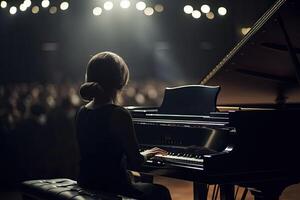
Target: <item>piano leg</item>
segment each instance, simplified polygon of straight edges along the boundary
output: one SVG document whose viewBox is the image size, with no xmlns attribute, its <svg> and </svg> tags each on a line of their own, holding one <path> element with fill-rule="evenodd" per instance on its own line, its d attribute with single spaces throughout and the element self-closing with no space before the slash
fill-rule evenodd
<svg viewBox="0 0 300 200">
<path fill-rule="evenodd" d="M 193 186 L 194 200 L 207 200 L 208 189 L 208 185 L 203 183 L 201 183 L 193 182 Z"/>
<path fill-rule="evenodd" d="M 232 200 L 236 199 L 234 197 L 234 185 L 228 184 L 223 184 L 221 185 L 220 186 L 220 194 L 221 200 Z"/>
</svg>

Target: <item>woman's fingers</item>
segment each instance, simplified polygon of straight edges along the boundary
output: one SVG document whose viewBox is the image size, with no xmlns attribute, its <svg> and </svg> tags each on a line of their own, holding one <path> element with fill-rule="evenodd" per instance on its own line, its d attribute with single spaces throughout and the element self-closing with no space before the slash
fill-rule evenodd
<svg viewBox="0 0 300 200">
<path fill-rule="evenodd" d="M 156 154 L 167 155 L 168 152 L 162 149 L 155 147 L 150 150 L 152 150 L 152 154 L 153 152 L 156 156 Z"/>
</svg>

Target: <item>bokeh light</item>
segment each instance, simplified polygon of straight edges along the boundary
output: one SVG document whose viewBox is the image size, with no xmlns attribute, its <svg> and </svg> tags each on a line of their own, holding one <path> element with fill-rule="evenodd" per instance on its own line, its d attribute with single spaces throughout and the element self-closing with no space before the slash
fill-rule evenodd
<svg viewBox="0 0 300 200">
<path fill-rule="evenodd" d="M 223 16 L 227 14 L 227 9 L 224 7 L 219 7 L 218 10 L 219 15 Z"/>
<path fill-rule="evenodd" d="M 41 3 L 42 7 L 45 8 L 49 7 L 50 3 L 50 1 L 48 0 L 43 0 Z"/>
<path fill-rule="evenodd" d="M 28 8 L 29 7 L 30 7 L 32 3 L 31 0 L 25 0 L 23 4 Z"/>
<path fill-rule="evenodd" d="M 160 13 L 161 12 L 165 11 L 164 10 L 164 6 L 161 4 L 156 4 L 154 8 L 155 11 Z"/>
<path fill-rule="evenodd" d="M 60 5 L 60 9 L 63 10 L 67 10 L 69 7 L 69 3 L 67 2 L 62 2 Z"/>
<path fill-rule="evenodd" d="M 137 10 L 143 11 L 146 7 L 146 3 L 142 1 L 138 1 L 140 2 L 137 2 L 136 7 Z"/>
<path fill-rule="evenodd" d="M 249 27 L 243 27 L 245 28 L 241 28 L 241 32 L 244 36 L 245 35 L 252 29 Z"/>
<path fill-rule="evenodd" d="M 215 16 L 213 12 L 210 12 L 206 14 L 206 17 L 211 20 L 214 19 Z"/>
<path fill-rule="evenodd" d="M 187 14 L 192 14 L 193 10 L 193 7 L 191 5 L 188 5 L 184 6 L 184 12 Z"/>
<path fill-rule="evenodd" d="M 120 5 L 120 7 L 125 9 L 129 8 L 131 4 L 129 0 L 121 0 Z"/>
<path fill-rule="evenodd" d="M 152 7 L 148 7 L 144 10 L 144 14 L 148 16 L 150 16 L 154 14 L 154 9 Z"/>
<path fill-rule="evenodd" d="M 206 5 L 202 5 L 201 7 L 201 11 L 206 14 L 207 13 L 211 12 L 210 11 L 210 7 L 209 6 L 205 4 Z"/>
<path fill-rule="evenodd" d="M 12 6 L 9 10 L 10 14 L 13 15 L 17 13 L 17 8 L 14 6 Z"/>
<path fill-rule="evenodd" d="M 104 4 L 104 9 L 108 11 L 111 10 L 112 10 L 113 6 L 113 3 L 110 1 L 106 1 Z"/>
<path fill-rule="evenodd" d="M 39 7 L 38 6 L 34 6 L 33 8 L 32 6 L 32 12 L 33 14 L 37 14 L 39 11 Z"/>
<path fill-rule="evenodd" d="M 201 17 L 201 12 L 198 10 L 194 10 L 192 13 L 193 18 L 197 19 Z"/>
<path fill-rule="evenodd" d="M 93 15 L 98 16 L 102 14 L 102 8 L 100 7 L 95 7 L 93 10 Z"/>
<path fill-rule="evenodd" d="M 21 12 L 22 10 L 22 12 L 26 11 L 27 7 L 24 3 L 22 3 L 19 8 Z"/>
<path fill-rule="evenodd" d="M 135 101 L 140 105 L 144 104 L 145 102 L 145 97 L 142 93 L 138 93 L 135 97 Z"/>
<path fill-rule="evenodd" d="M 7 2 L 5 1 L 1 1 L 1 5 L 0 3 L 1 8 L 6 8 L 7 6 Z"/>
<path fill-rule="evenodd" d="M 57 11 L 57 7 L 56 6 L 52 6 L 51 8 L 50 6 L 49 13 L 51 14 L 55 14 Z"/>
</svg>

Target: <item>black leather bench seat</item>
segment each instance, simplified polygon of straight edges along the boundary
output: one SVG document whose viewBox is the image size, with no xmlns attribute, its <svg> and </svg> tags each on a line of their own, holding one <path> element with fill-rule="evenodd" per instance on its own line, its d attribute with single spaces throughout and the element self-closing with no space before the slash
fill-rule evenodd
<svg viewBox="0 0 300 200">
<path fill-rule="evenodd" d="M 32 180 L 23 182 L 21 187 L 23 198 L 23 200 L 133 200 L 135 199 L 113 194 L 109 194 L 102 192 L 98 191 L 94 191 L 79 187 L 76 181 L 62 178 L 63 179 L 58 179 L 36 180 Z"/>
</svg>

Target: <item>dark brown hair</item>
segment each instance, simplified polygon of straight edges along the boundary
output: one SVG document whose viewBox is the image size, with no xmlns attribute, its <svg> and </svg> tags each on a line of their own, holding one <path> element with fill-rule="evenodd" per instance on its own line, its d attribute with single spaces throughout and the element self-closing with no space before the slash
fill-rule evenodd
<svg viewBox="0 0 300 200">
<path fill-rule="evenodd" d="M 95 98 L 101 99 L 104 101 L 112 100 L 114 101 L 116 97 L 118 91 L 122 89 L 127 83 L 129 79 L 129 71 L 127 65 L 123 59 L 118 55 L 114 53 L 110 52 L 101 52 L 92 57 L 88 63 L 86 73 L 86 78 L 85 83 L 81 85 L 80 90 L 80 94 L 83 99 L 89 101 Z"/>
</svg>

